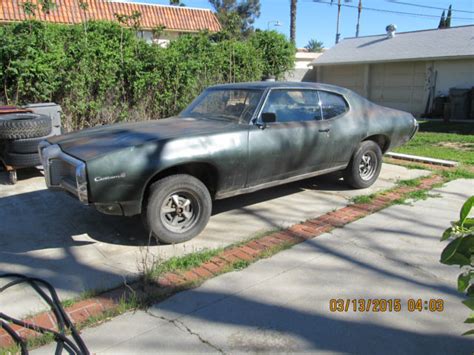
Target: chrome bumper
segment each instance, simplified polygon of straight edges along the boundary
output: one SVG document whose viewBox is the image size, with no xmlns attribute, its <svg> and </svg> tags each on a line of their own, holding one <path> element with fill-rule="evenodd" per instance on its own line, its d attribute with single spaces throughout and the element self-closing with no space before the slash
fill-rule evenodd
<svg viewBox="0 0 474 355">
<path fill-rule="evenodd" d="M 42 141 L 39 146 L 39 153 L 44 170 L 47 187 L 54 190 L 65 190 L 76 196 L 83 204 L 88 204 L 88 189 L 86 169 L 86 164 L 83 162 L 63 152 L 57 144 L 51 144 L 46 141 Z"/>
</svg>

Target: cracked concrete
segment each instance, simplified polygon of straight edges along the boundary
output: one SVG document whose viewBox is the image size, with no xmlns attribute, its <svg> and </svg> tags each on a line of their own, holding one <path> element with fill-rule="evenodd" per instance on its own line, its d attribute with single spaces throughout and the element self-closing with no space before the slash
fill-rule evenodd
<svg viewBox="0 0 474 355">
<path fill-rule="evenodd" d="M 241 271 L 228 273 L 209 280 L 197 288 L 179 293 L 147 310 L 125 314 L 97 327 L 84 330 L 83 337 L 91 352 L 99 354 L 205 353 L 295 353 L 302 352 L 340 354 L 471 354 L 474 347 L 474 339 L 460 335 L 470 327 L 463 322 L 469 313 L 456 289 L 458 268 L 439 264 L 439 256 L 446 243 L 440 243 L 439 238 L 450 221 L 457 218 L 459 209 L 474 187 L 474 180 L 458 180 L 436 190 L 442 198 L 432 198 L 409 205 L 396 205 L 293 247 L 270 258 L 261 260 Z M 329 300 L 340 299 L 400 299 L 403 306 L 401 312 L 330 312 Z M 444 301 L 444 312 L 408 312 L 406 301 L 410 299 L 440 299 Z M 35 353 L 51 353 L 52 347 L 39 348 Z"/>
<path fill-rule="evenodd" d="M 147 311 L 146 312 L 146 313 L 155 318 L 161 319 L 166 321 L 172 324 L 179 329 L 182 330 L 184 329 L 188 334 L 192 335 L 197 337 L 201 343 L 205 344 L 211 347 L 217 351 L 222 354 L 226 353 L 221 349 L 207 340 L 203 338 L 200 334 L 196 332 L 191 330 L 186 324 L 178 319 L 169 319 L 165 317 L 161 316 L 157 316 Z"/>
</svg>

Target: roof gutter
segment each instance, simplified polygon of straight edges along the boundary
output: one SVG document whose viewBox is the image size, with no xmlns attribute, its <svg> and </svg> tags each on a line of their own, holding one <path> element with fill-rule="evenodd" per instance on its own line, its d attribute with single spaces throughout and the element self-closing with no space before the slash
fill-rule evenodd
<svg viewBox="0 0 474 355">
<path fill-rule="evenodd" d="M 391 59 L 387 59 L 368 61 L 352 61 L 342 62 L 322 63 L 318 63 L 312 62 L 307 65 L 313 67 L 326 66 L 346 65 L 363 64 L 371 64 L 384 63 L 403 62 L 424 61 L 431 60 L 429 61 L 436 60 L 458 60 L 474 58 L 474 54 L 469 55 L 458 55 L 454 56 L 434 57 L 425 57 L 409 58 Z"/>
</svg>

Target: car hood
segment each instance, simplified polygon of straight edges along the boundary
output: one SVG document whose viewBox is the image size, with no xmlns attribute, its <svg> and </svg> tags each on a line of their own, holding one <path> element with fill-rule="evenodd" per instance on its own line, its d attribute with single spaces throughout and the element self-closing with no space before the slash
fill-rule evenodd
<svg viewBox="0 0 474 355">
<path fill-rule="evenodd" d="M 200 119 L 179 117 L 173 117 L 171 118 L 148 121 L 130 123 L 116 124 L 87 129 L 60 136 L 51 137 L 47 140 L 53 144 L 58 144 L 64 152 L 77 158 L 84 161 L 90 160 L 114 151 L 130 147 L 143 145 L 148 143 L 152 144 L 157 142 L 180 137 L 187 137 L 200 134 L 210 134 L 219 132 L 231 126 L 236 124 L 232 122 L 221 120 Z"/>
</svg>

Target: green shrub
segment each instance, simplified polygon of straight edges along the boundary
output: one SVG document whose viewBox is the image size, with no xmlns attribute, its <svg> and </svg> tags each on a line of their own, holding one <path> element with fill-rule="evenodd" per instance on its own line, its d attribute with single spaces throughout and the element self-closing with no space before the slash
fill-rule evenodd
<svg viewBox="0 0 474 355">
<path fill-rule="evenodd" d="M 204 88 L 212 84 L 260 80 L 265 75 L 280 76 L 294 65 L 294 48 L 284 36 L 271 31 L 257 32 L 244 42 L 204 33 L 193 35 L 184 35 L 172 42 L 168 48 L 146 43 L 137 37 L 132 29 L 127 29 L 113 22 L 100 21 L 77 25 L 63 25 L 44 23 L 35 20 L 0 26 L 0 102 L 17 105 L 36 102 L 55 101 L 63 107 L 63 124 L 67 130 L 79 129 L 96 125 L 131 120 L 157 119 L 177 114 Z"/>
<path fill-rule="evenodd" d="M 467 299 L 463 303 L 474 312 L 474 218 L 470 218 L 469 215 L 474 205 L 474 196 L 471 196 L 464 204 L 460 212 L 460 220 L 452 223 L 452 227 L 448 228 L 443 234 L 441 240 L 452 239 L 450 243 L 445 247 L 441 255 L 441 263 L 448 265 L 456 265 L 464 270 L 458 277 L 458 290 L 466 295 Z M 471 313 L 465 322 L 468 323 L 474 323 L 474 313 Z M 466 335 L 474 335 L 474 329 L 463 334 Z"/>
</svg>

